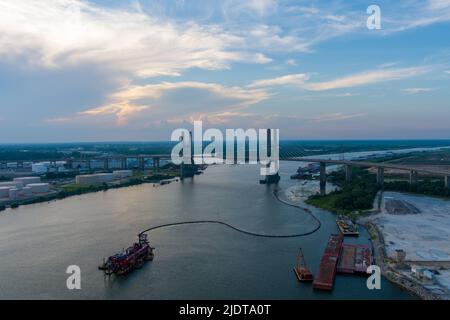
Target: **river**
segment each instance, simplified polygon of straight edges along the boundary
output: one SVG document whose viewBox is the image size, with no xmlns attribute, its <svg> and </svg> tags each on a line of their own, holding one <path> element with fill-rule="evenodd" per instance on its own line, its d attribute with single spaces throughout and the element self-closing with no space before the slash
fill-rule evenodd
<svg viewBox="0 0 450 320">
<path fill-rule="evenodd" d="M 313 229 L 317 222 L 303 210 L 283 204 L 273 196 L 275 186 L 259 185 L 259 167 L 244 165 L 209 167 L 204 175 L 163 186 L 148 184 L 72 197 L 61 200 L 8 209 L 0 215 L 0 299 L 22 298 L 27 299 L 327 299 L 408 299 L 412 296 L 383 279 L 381 290 L 369 291 L 364 277 L 340 275 L 336 278 L 335 290 L 331 293 L 314 291 L 309 284 L 298 283 L 292 269 L 296 262 L 298 248 L 302 247 L 309 266 L 315 273 L 330 233 L 338 231 L 332 213 L 312 208 L 313 212 L 323 225 L 316 233 L 302 238 L 282 239 L 258 238 L 239 233 L 219 225 L 192 225 L 156 230 L 149 234 L 151 244 L 156 247 L 155 260 L 126 277 L 105 277 L 97 268 L 103 257 L 110 255 L 133 243 L 141 230 L 159 224 L 190 220 L 220 220 L 249 231 L 271 234 L 289 234 L 305 232 Z M 82 290 L 71 290 L 66 289 L 66 267 L 77 264 L 81 269 Z M 281 163 L 280 194 L 284 194 L 299 182 L 289 180 L 289 175 L 296 170 L 296 163 Z M 368 234 L 363 230 L 358 242 L 368 243 Z M 310 182 L 311 188 L 317 188 Z"/>
</svg>

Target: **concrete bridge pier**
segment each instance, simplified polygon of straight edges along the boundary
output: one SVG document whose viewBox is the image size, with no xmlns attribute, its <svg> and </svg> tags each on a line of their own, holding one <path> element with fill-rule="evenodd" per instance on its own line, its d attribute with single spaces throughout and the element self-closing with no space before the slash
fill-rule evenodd
<svg viewBox="0 0 450 320">
<path fill-rule="evenodd" d="M 417 184 L 418 178 L 418 172 L 414 170 L 411 170 L 410 173 L 410 185 L 414 185 Z"/>
<path fill-rule="evenodd" d="M 153 158 L 153 162 L 154 172 L 158 172 L 160 168 L 160 158 Z"/>
<path fill-rule="evenodd" d="M 326 193 L 326 163 L 324 162 L 320 162 L 320 193 L 321 195 L 325 195 Z"/>
<path fill-rule="evenodd" d="M 450 176 L 445 176 L 445 187 L 449 189 L 450 189 Z"/>
<path fill-rule="evenodd" d="M 384 168 L 380 167 L 377 170 L 377 183 L 379 187 L 383 188 L 384 186 Z"/>
<path fill-rule="evenodd" d="M 126 169 L 127 167 L 127 160 L 128 159 L 124 158 L 123 157 L 121 165 L 121 169 Z"/>
<path fill-rule="evenodd" d="M 104 161 L 104 168 L 105 170 L 109 170 L 109 161 L 110 160 L 106 159 Z"/>
<path fill-rule="evenodd" d="M 143 171 L 145 168 L 145 158 L 143 157 L 138 157 L 138 163 L 139 169 Z"/>
<path fill-rule="evenodd" d="M 346 182 L 351 182 L 352 178 L 352 168 L 354 168 L 350 165 L 346 165 L 345 168 L 345 172 Z"/>
</svg>

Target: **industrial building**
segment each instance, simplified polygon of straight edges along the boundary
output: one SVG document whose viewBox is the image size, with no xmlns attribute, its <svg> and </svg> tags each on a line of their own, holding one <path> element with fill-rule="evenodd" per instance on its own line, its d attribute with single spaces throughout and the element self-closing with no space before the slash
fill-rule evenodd
<svg viewBox="0 0 450 320">
<path fill-rule="evenodd" d="M 50 191 L 50 188 L 48 183 L 34 183 L 30 184 L 27 184 L 27 188 L 31 188 L 32 193 L 35 194 L 46 193 Z"/>
<path fill-rule="evenodd" d="M 18 178 L 14 178 L 14 180 L 12 181 L 22 183 L 24 185 L 35 183 L 39 183 L 41 182 L 41 178 L 39 177 L 22 177 Z"/>
<path fill-rule="evenodd" d="M 32 171 L 37 174 L 44 174 L 48 172 L 63 172 L 67 171 L 66 166 L 66 161 L 57 161 L 53 162 L 45 162 L 33 163 L 32 166 Z"/>
<path fill-rule="evenodd" d="M 113 171 L 114 178 L 117 179 L 121 179 L 128 178 L 133 176 L 133 171 L 131 170 L 116 170 L 118 171 Z"/>
<path fill-rule="evenodd" d="M 78 184 L 82 184 L 89 185 L 106 183 L 114 181 L 114 174 L 110 173 L 98 173 L 100 174 L 80 175 L 76 176 L 75 180 L 77 185 Z"/>
</svg>

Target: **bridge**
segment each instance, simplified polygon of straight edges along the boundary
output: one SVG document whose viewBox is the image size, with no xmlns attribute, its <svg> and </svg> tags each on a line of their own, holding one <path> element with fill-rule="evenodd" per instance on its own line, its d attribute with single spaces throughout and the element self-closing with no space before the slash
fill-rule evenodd
<svg viewBox="0 0 450 320">
<path fill-rule="evenodd" d="M 422 168 L 408 165 L 401 165 L 385 163 L 381 163 L 362 161 L 340 160 L 296 157 L 298 158 L 283 158 L 279 160 L 286 161 L 303 162 L 316 163 L 320 163 L 320 192 L 324 195 L 326 188 L 326 165 L 328 164 L 345 166 L 345 174 L 347 183 L 352 180 L 352 167 L 377 168 L 377 184 L 382 188 L 384 184 L 384 175 L 385 169 L 392 169 L 410 172 L 410 184 L 412 185 L 418 183 L 418 176 L 419 172 L 429 174 L 435 176 L 443 177 L 445 181 L 445 186 L 450 189 L 450 172 L 426 168 Z"/>
<path fill-rule="evenodd" d="M 59 161 L 64 161 L 68 169 L 78 169 L 82 168 L 91 169 L 102 169 L 106 170 L 115 169 L 132 169 L 136 168 L 142 170 L 152 167 L 156 173 L 160 167 L 160 160 L 171 160 L 171 154 L 154 154 L 152 155 L 119 155 L 76 159 L 72 158 L 61 159 L 39 160 L 32 161 L 30 160 L 0 161 L 0 168 L 7 168 L 8 163 L 15 163 L 18 168 L 25 167 L 26 163 L 48 162 L 55 165 Z M 282 156 L 279 160 L 284 161 L 318 163 L 320 164 L 320 189 L 323 194 L 326 189 L 326 165 L 340 165 L 345 166 L 346 180 L 351 181 L 353 167 L 373 168 L 377 168 L 377 183 L 382 188 L 384 184 L 384 175 L 385 169 L 391 169 L 409 172 L 411 186 L 417 183 L 419 173 L 423 173 L 444 178 L 446 187 L 450 189 L 450 172 L 441 170 L 417 167 L 409 165 L 403 165 L 362 161 L 343 160 L 323 159 L 319 158 Z M 148 166 L 147 160 L 152 160 L 152 166 Z M 131 165 L 128 160 L 134 160 Z"/>
<path fill-rule="evenodd" d="M 26 164 L 33 164 L 45 162 L 56 167 L 58 162 L 66 162 L 65 168 L 69 169 L 78 169 L 82 168 L 87 169 L 105 169 L 103 170 L 118 169 L 123 170 L 136 168 L 143 170 L 150 167 L 147 164 L 147 160 L 152 160 L 152 166 L 155 171 L 158 171 L 160 167 L 160 160 L 171 160 L 171 154 L 154 154 L 152 155 L 120 155 L 110 156 L 78 158 L 49 159 L 29 160 L 7 160 L 0 161 L 0 169 L 8 167 L 8 164 L 14 163 L 18 169 L 26 167 Z M 133 160 L 134 164 L 130 164 L 128 160 Z"/>
</svg>

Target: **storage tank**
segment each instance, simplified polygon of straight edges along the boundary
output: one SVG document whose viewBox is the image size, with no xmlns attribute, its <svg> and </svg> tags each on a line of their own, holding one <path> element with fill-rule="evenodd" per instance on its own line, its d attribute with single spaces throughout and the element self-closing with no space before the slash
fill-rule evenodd
<svg viewBox="0 0 450 320">
<path fill-rule="evenodd" d="M 7 187 L 19 189 L 23 188 L 24 184 L 22 182 L 12 181 L 8 181 L 6 182 L 0 182 L 0 187 Z"/>
<path fill-rule="evenodd" d="M 18 178 L 16 178 L 15 177 L 14 182 L 24 183 L 22 184 L 25 185 L 36 183 L 40 183 L 41 182 L 41 178 L 39 177 L 22 177 Z"/>
<path fill-rule="evenodd" d="M 11 189 L 9 189 L 9 196 L 10 200 L 14 200 L 18 198 L 18 192 L 19 190 L 15 188 Z"/>
<path fill-rule="evenodd" d="M 35 183 L 33 184 L 28 184 L 27 187 L 30 187 L 32 191 L 33 195 L 35 193 L 46 193 L 50 191 L 50 188 L 48 183 Z"/>
<path fill-rule="evenodd" d="M 32 195 L 32 188 L 30 187 L 24 187 L 22 190 L 23 195 L 26 197 L 31 197 Z"/>
<path fill-rule="evenodd" d="M 13 187 L 7 187 L 4 186 L 0 187 L 0 198 L 8 198 L 9 196 L 9 190 Z"/>
</svg>

